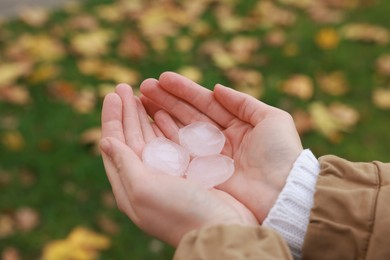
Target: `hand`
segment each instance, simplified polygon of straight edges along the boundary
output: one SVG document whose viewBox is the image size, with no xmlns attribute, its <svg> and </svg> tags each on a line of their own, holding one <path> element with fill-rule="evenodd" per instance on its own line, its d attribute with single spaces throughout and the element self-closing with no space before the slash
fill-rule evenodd
<svg viewBox="0 0 390 260">
<path fill-rule="evenodd" d="M 145 143 L 162 134 L 157 127 L 149 122 L 147 115 L 140 101 L 135 98 L 130 87 L 126 85 L 119 85 L 114 93 L 108 94 L 104 100 L 102 114 L 102 139 L 100 144 L 105 168 L 115 196 L 118 207 L 138 226 L 146 232 L 174 246 L 178 244 L 182 236 L 189 231 L 206 226 L 221 224 L 228 224 L 257 225 L 256 219 L 248 209 L 230 195 L 218 189 L 207 190 L 182 178 L 166 175 L 152 174 L 147 171 L 140 158 Z"/>
<path fill-rule="evenodd" d="M 166 72 L 161 75 L 158 81 L 154 79 L 145 80 L 141 85 L 141 91 L 143 95 L 141 99 L 145 107 L 163 133 L 176 142 L 178 128 L 196 121 L 208 121 L 221 128 L 227 139 L 223 152 L 235 160 L 235 173 L 228 181 L 218 186 L 219 189 L 232 195 L 254 213 L 258 221 L 262 223 L 284 186 L 285 182 L 294 162 L 303 149 L 300 139 L 291 116 L 286 112 L 265 104 L 250 96 L 220 85 L 216 85 L 213 92 L 202 87 L 186 78 L 171 72 Z"/>
</svg>

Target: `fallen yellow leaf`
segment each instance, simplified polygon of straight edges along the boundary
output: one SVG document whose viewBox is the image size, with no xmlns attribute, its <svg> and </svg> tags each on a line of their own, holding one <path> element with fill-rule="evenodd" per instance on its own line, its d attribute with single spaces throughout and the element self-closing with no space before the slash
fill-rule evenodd
<svg viewBox="0 0 390 260">
<path fill-rule="evenodd" d="M 20 132 L 14 131 L 8 131 L 10 132 L 6 132 L 1 136 L 1 140 L 3 144 L 8 150 L 13 151 L 21 151 L 25 146 L 25 142 L 24 138 Z"/>
<path fill-rule="evenodd" d="M 203 75 L 201 70 L 195 67 L 191 66 L 187 66 L 178 70 L 177 72 L 182 75 L 190 79 L 195 82 L 199 82 L 203 79 Z"/>
<path fill-rule="evenodd" d="M 316 34 L 315 41 L 318 47 L 319 47 L 326 50 L 334 49 L 338 46 L 340 39 L 339 35 L 338 35 L 337 31 L 332 28 L 323 28 Z"/>
<path fill-rule="evenodd" d="M 110 50 L 109 43 L 114 39 L 114 35 L 112 31 L 101 29 L 96 29 L 98 30 L 83 33 L 79 33 L 72 37 L 71 41 L 71 45 L 74 50 L 79 54 L 83 56 L 90 57 L 94 57 L 106 54 Z"/>
<path fill-rule="evenodd" d="M 62 240 L 58 240 L 50 242 L 44 247 L 42 257 L 43 260 L 67 260 L 72 259 L 93 260 L 97 259 L 99 255 L 99 251 L 109 248 L 110 244 L 110 240 L 108 237 L 101 235 L 83 227 L 75 227 L 66 239 Z"/>
<path fill-rule="evenodd" d="M 32 67 L 30 63 L 22 62 L 13 62 L 9 63 L 6 63 L 0 64 L 0 89 L 5 86 L 13 84 L 17 81 L 16 80 L 23 76 L 27 76 L 30 72 Z"/>
<path fill-rule="evenodd" d="M 384 89 L 386 88 L 379 88 L 374 90 L 372 98 L 373 102 L 378 108 L 385 109 L 390 109 L 390 88 Z"/>
<path fill-rule="evenodd" d="M 313 121 L 315 129 L 317 130 L 331 141 L 334 142 L 339 142 L 342 137 L 341 132 L 346 132 L 350 131 L 352 127 L 356 124 L 359 119 L 359 115 L 357 111 L 351 107 L 343 104 L 335 103 L 327 107 L 323 103 L 319 102 L 313 102 L 309 107 L 309 112 Z"/>
</svg>

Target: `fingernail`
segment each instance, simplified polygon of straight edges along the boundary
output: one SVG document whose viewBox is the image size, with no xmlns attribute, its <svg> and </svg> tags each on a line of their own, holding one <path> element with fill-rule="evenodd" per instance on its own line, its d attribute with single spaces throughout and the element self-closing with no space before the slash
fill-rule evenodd
<svg viewBox="0 0 390 260">
<path fill-rule="evenodd" d="M 110 141 L 106 138 L 100 141 L 99 146 L 102 152 L 103 152 L 107 155 L 110 156 L 111 152 L 111 145 Z"/>
</svg>

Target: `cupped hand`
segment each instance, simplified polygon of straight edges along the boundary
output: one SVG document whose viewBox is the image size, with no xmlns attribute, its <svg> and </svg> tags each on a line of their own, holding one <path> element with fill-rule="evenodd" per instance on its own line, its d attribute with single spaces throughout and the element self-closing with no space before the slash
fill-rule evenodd
<svg viewBox="0 0 390 260">
<path fill-rule="evenodd" d="M 253 212 L 260 223 L 264 220 L 284 186 L 285 182 L 294 162 L 303 149 L 300 139 L 291 116 L 287 112 L 268 105 L 250 96 L 217 84 L 213 92 L 180 75 L 170 72 L 161 74 L 159 80 L 151 79 L 145 80 L 141 85 L 142 95 L 141 100 L 149 114 L 153 117 L 160 130 L 169 138 L 177 142 L 178 138 L 177 132 L 179 128 L 196 121 L 205 121 L 213 123 L 221 129 L 225 135 L 227 140 L 223 152 L 235 160 L 235 174 L 228 180 L 217 188 L 230 194 L 242 203 Z"/>
<path fill-rule="evenodd" d="M 102 114 L 102 139 L 100 144 L 105 168 L 115 196 L 118 207 L 138 226 L 146 232 L 174 246 L 178 244 L 182 236 L 191 230 L 213 225 L 224 224 L 256 225 L 257 221 L 253 214 L 241 203 L 225 192 L 215 189 L 207 190 L 182 178 L 166 175 L 149 173 L 140 158 L 143 148 L 147 142 L 163 134 L 158 127 L 150 122 L 141 102 L 134 96 L 129 86 L 121 84 L 116 89 L 116 93 L 109 93 L 104 100 Z"/>
</svg>

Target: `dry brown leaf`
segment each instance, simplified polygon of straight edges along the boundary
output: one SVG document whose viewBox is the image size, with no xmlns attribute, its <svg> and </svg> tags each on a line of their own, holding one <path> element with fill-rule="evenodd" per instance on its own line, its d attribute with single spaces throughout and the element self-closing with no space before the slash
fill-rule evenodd
<svg viewBox="0 0 390 260">
<path fill-rule="evenodd" d="M 156 239 L 152 239 L 149 243 L 148 247 L 150 251 L 156 254 L 160 253 L 163 249 L 164 247 L 164 243 Z"/>
<path fill-rule="evenodd" d="M 323 28 L 317 33 L 315 37 L 315 41 L 318 47 L 319 47 L 326 50 L 334 49 L 337 47 L 338 47 L 340 39 L 339 35 L 336 30 L 335 30 L 332 28 Z"/>
<path fill-rule="evenodd" d="M 119 4 L 115 3 L 110 3 L 112 4 L 104 5 L 100 5 L 95 8 L 97 16 L 101 19 L 112 23 L 117 23 L 123 20 L 125 18 L 124 17 L 121 11 L 121 7 Z"/>
<path fill-rule="evenodd" d="M 229 69 L 231 70 L 227 70 L 225 75 L 228 79 L 232 81 L 234 88 L 240 91 L 248 94 L 256 98 L 260 98 L 263 92 L 263 77 L 261 73 L 255 70 Z"/>
<path fill-rule="evenodd" d="M 386 54 L 378 58 L 376 62 L 376 67 L 379 74 L 386 76 L 390 76 L 390 54 Z"/>
<path fill-rule="evenodd" d="M 283 8 L 281 8 L 276 5 L 271 1 L 265 0 L 267 1 L 259 1 L 255 7 L 252 12 L 253 19 L 258 26 L 269 28 L 267 27 L 286 26 L 290 26 L 294 24 L 296 20 L 296 16 L 293 12 Z"/>
<path fill-rule="evenodd" d="M 340 71 L 336 71 L 328 74 L 321 74 L 317 76 L 317 81 L 320 87 L 324 92 L 332 95 L 339 96 L 343 95 L 347 93 L 349 89 L 348 83 L 344 73 Z"/>
<path fill-rule="evenodd" d="M 370 42 L 382 45 L 387 45 L 390 41 L 390 34 L 387 28 L 380 26 L 371 24 L 357 23 L 352 23 L 344 26 L 341 31 L 342 36 L 346 39 L 354 41 Z"/>
<path fill-rule="evenodd" d="M 162 36 L 157 36 L 159 37 L 152 37 L 154 38 L 150 39 L 150 42 L 152 49 L 160 53 L 162 53 L 167 50 L 168 46 L 167 38 Z"/>
<path fill-rule="evenodd" d="M 283 48 L 283 53 L 288 57 L 294 57 L 298 55 L 299 53 L 299 48 L 297 44 L 293 42 L 289 43 L 287 43 Z"/>
<path fill-rule="evenodd" d="M 21 20 L 27 24 L 34 27 L 40 27 L 45 24 L 46 24 L 49 18 L 49 11 L 41 7 L 37 7 L 33 8 L 29 7 L 31 8 L 25 8 L 21 10 L 20 15 Z"/>
<path fill-rule="evenodd" d="M 0 101 L 2 101 L 18 105 L 25 105 L 31 102 L 31 99 L 30 92 L 24 87 L 14 85 L 12 86 L 4 86 L 0 88 Z"/>
<path fill-rule="evenodd" d="M 374 90 L 373 93 L 372 99 L 374 104 L 379 108 L 384 109 L 390 109 L 390 88 L 378 88 Z"/>
<path fill-rule="evenodd" d="M 211 33 L 212 31 L 210 24 L 202 20 L 198 20 L 191 24 L 189 29 L 194 36 L 199 37 L 205 37 Z"/>
<path fill-rule="evenodd" d="M 343 20 L 344 16 L 344 14 L 341 10 L 332 8 L 329 7 L 320 2 L 316 2 L 306 9 L 309 15 L 314 22 L 320 23 L 322 24 L 339 23 Z"/>
<path fill-rule="evenodd" d="M 5 247 L 1 254 L 1 260 L 18 260 L 22 259 L 20 253 L 18 249 L 14 247 Z"/>
<path fill-rule="evenodd" d="M 360 115 L 358 111 L 350 106 L 341 103 L 335 102 L 337 103 L 332 103 L 329 107 L 329 112 L 339 121 L 344 125 L 345 129 L 349 130 L 354 126 L 356 125 L 360 118 Z"/>
<path fill-rule="evenodd" d="M 112 192 L 113 191 L 104 191 L 101 196 L 101 200 L 104 206 L 108 208 L 116 208 L 116 201 L 114 196 Z"/>
<path fill-rule="evenodd" d="M 235 61 L 239 63 L 244 63 L 250 61 L 254 54 L 260 47 L 260 42 L 258 38 L 259 37 L 240 36 L 236 36 L 230 41 L 228 49 Z"/>
<path fill-rule="evenodd" d="M 24 138 L 20 132 L 16 131 L 10 131 L 3 133 L 1 136 L 1 141 L 6 148 L 11 151 L 16 151 L 14 152 L 21 151 L 25 146 L 25 142 Z"/>
<path fill-rule="evenodd" d="M 99 75 L 100 78 L 106 80 L 112 80 L 117 84 L 122 83 L 126 83 L 132 85 L 134 85 L 138 83 L 140 79 L 140 75 L 139 74 L 136 70 L 116 64 L 104 64 L 104 65 L 101 69 Z"/>
<path fill-rule="evenodd" d="M 89 14 L 87 14 L 83 13 L 83 14 L 78 15 L 71 18 L 67 23 L 70 28 L 74 30 L 94 30 L 98 29 L 99 25 L 99 23 L 95 17 Z"/>
<path fill-rule="evenodd" d="M 342 137 L 341 132 L 346 132 L 350 131 L 352 127 L 356 124 L 359 118 L 359 115 L 357 111 L 351 107 L 347 106 L 347 105 L 335 103 L 328 107 L 326 107 L 323 103 L 317 102 L 313 102 L 309 108 L 309 112 L 313 121 L 315 129 L 317 130 L 331 141 L 334 142 L 339 142 Z"/>
<path fill-rule="evenodd" d="M 175 41 L 175 45 L 176 49 L 180 51 L 180 52 L 184 52 L 186 53 L 192 50 L 192 49 L 194 45 L 194 39 L 189 36 L 178 36 L 177 40 Z"/>
<path fill-rule="evenodd" d="M 58 81 L 54 82 L 48 86 L 49 94 L 53 97 L 57 99 L 62 100 L 68 103 L 72 103 L 77 97 L 77 92 L 74 85 L 72 83 L 64 81 Z"/>
<path fill-rule="evenodd" d="M 296 128 L 299 134 L 302 135 L 313 130 L 313 123 L 311 117 L 309 113 L 301 109 L 298 109 L 292 112 L 292 116 L 294 120 Z"/>
<path fill-rule="evenodd" d="M 192 66 L 185 66 L 187 67 L 180 68 L 177 72 L 177 73 L 182 75 L 187 78 L 195 82 L 199 82 L 202 81 L 203 77 L 203 73 L 202 72 L 199 68 Z"/>
<path fill-rule="evenodd" d="M 10 172 L 0 169 L 0 187 L 7 186 L 9 183 L 10 185 L 11 179 L 12 181 L 12 176 Z M 1 230 L 0 232 L 1 233 Z M 1 235 L 0 236 L 1 238 Z"/>
<path fill-rule="evenodd" d="M 90 75 L 99 74 L 100 71 L 103 66 L 103 62 L 101 60 L 94 58 L 87 58 L 79 60 L 78 59 L 77 65 L 80 71 L 85 75 Z"/>
<path fill-rule="evenodd" d="M 279 0 L 277 1 L 283 4 L 288 5 L 290 5 L 299 8 L 306 8 L 312 5 L 315 1 L 316 0 Z"/>
<path fill-rule="evenodd" d="M 217 19 L 218 23 L 218 25 L 221 31 L 227 33 L 237 33 L 237 32 L 242 30 L 242 28 L 245 28 L 245 24 L 244 19 L 234 14 L 232 9 L 230 6 L 226 5 L 220 5 L 216 8 L 215 13 L 215 15 Z"/>
<path fill-rule="evenodd" d="M 99 147 L 99 143 L 101 138 L 101 128 L 99 127 L 96 127 L 88 129 L 81 134 L 80 142 L 85 145 L 92 145 L 93 148 L 92 149 L 94 154 L 99 155 L 100 153 Z"/>
<path fill-rule="evenodd" d="M 112 31 L 102 29 L 98 29 L 98 30 L 81 33 L 77 34 L 71 38 L 71 45 L 74 51 L 83 56 L 90 57 L 94 57 L 104 55 L 110 50 L 109 43 L 114 39 L 114 35 Z"/>
<path fill-rule="evenodd" d="M 32 230 L 38 226 L 40 222 L 40 217 L 38 213 L 35 209 L 28 207 L 24 207 L 19 209 L 15 212 L 15 219 L 16 227 L 20 230 L 25 231 L 23 232 L 28 232 Z"/>
<path fill-rule="evenodd" d="M 46 34 L 33 35 L 29 34 L 23 34 L 11 45 L 13 45 L 9 51 L 18 53 L 25 59 L 28 57 L 34 61 L 55 61 L 64 57 L 65 51 L 63 44 L 58 40 Z"/>
<path fill-rule="evenodd" d="M 92 89 L 87 89 L 85 88 L 80 91 L 76 97 L 76 98 L 72 103 L 73 108 L 79 113 L 82 114 L 87 114 L 92 112 L 95 107 L 96 103 L 96 95 L 94 90 Z"/>
<path fill-rule="evenodd" d="M 297 97 L 303 100 L 309 100 L 313 95 L 313 83 L 310 77 L 309 77 L 305 75 L 294 75 L 291 77 L 282 84 L 282 91 L 287 94 L 293 96 Z"/>
<path fill-rule="evenodd" d="M 27 76 L 30 72 L 32 67 L 30 63 L 22 62 L 15 62 L 11 63 L 6 63 L 0 64 L 0 89 L 4 87 L 5 86 L 14 84 L 19 78 L 23 76 Z"/>
<path fill-rule="evenodd" d="M 143 58 L 146 54 L 147 52 L 147 48 L 145 44 L 137 34 L 133 32 L 128 32 L 124 34 L 123 35 L 121 41 L 118 47 L 118 53 L 123 57 L 127 57 L 131 59 L 139 59 Z"/>
<path fill-rule="evenodd" d="M 16 117 L 18 116 L 11 115 L 7 115 L 5 114 L 0 117 L 0 128 L 2 128 L 8 130 L 16 130 L 20 124 L 20 118 Z"/>
<path fill-rule="evenodd" d="M 98 86 L 98 96 L 99 98 L 103 98 L 108 94 L 114 92 L 115 92 L 115 85 L 113 84 L 107 83 L 103 83 L 99 85 Z"/>
<path fill-rule="evenodd" d="M 166 8 L 164 8 L 164 5 L 155 5 L 157 6 L 152 6 L 148 9 L 145 9 L 142 15 L 139 20 L 139 26 L 142 33 L 147 37 L 151 39 L 155 37 L 159 38 L 163 36 L 172 36 L 176 34 L 178 28 L 177 24 L 173 23 L 170 18 L 170 14 Z"/>
<path fill-rule="evenodd" d="M 29 187 L 33 186 L 36 182 L 36 176 L 31 171 L 26 169 L 22 169 L 20 172 L 19 177 L 21 185 L 25 187 Z"/>
<path fill-rule="evenodd" d="M 272 47 L 280 47 L 284 45 L 286 41 L 286 35 L 284 31 L 280 29 L 276 29 L 272 30 L 266 34 L 265 39 L 266 44 Z"/>
<path fill-rule="evenodd" d="M 212 59 L 214 63 L 218 68 L 223 69 L 229 69 L 235 67 L 236 63 L 235 60 L 229 52 L 225 50 L 221 49 L 221 50 L 215 52 L 211 54 Z"/>
<path fill-rule="evenodd" d="M 15 232 L 15 223 L 13 219 L 10 215 L 6 214 L 0 214 L 0 239 L 8 237 L 14 234 Z"/>
<path fill-rule="evenodd" d="M 113 235 L 115 235 L 119 233 L 120 229 L 119 225 L 110 218 L 106 216 L 102 215 L 97 218 L 97 223 L 102 230 L 107 233 Z"/>
<path fill-rule="evenodd" d="M 60 71 L 61 70 L 59 66 L 52 64 L 47 64 L 47 63 L 39 66 L 34 69 L 31 73 L 28 79 L 31 84 L 39 83 L 50 80 L 57 77 L 59 75 Z"/>
</svg>

